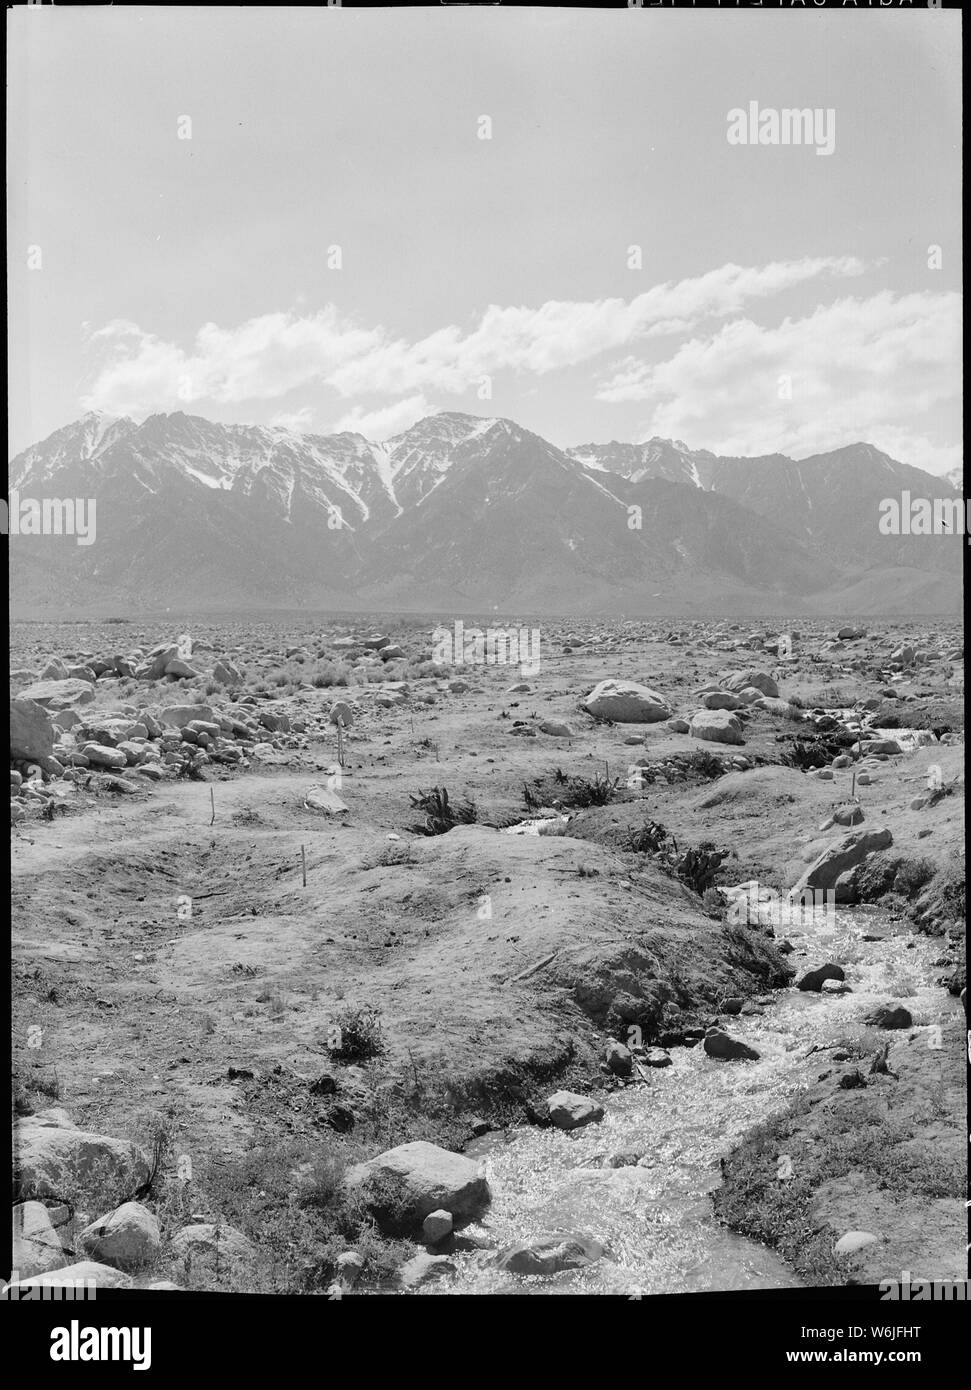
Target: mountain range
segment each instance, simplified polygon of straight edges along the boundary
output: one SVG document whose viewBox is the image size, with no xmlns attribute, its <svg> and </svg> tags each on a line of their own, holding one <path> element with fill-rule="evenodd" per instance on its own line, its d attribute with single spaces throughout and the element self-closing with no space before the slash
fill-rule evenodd
<svg viewBox="0 0 971 1390">
<path fill-rule="evenodd" d="M 96 499 L 96 541 L 81 547 L 73 537 L 11 535 L 11 609 L 15 617 L 304 608 L 344 611 L 570 614 L 925 614 L 957 612 L 961 603 L 962 537 L 883 535 L 878 528 L 880 500 L 890 497 L 960 497 L 960 489 L 861 442 L 797 461 L 782 455 L 725 457 L 657 437 L 638 444 L 611 442 L 563 449 L 509 420 L 442 411 L 381 444 L 354 433 L 315 435 L 278 427 L 220 424 L 178 412 L 150 416 L 141 423 L 90 413 L 19 454 L 10 464 L 8 487 L 22 498 Z"/>
</svg>

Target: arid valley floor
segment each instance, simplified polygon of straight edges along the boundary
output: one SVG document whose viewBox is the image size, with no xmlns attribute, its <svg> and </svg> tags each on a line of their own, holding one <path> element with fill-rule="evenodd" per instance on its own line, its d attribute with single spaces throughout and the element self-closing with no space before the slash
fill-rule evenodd
<svg viewBox="0 0 971 1390">
<path fill-rule="evenodd" d="M 183 627 L 169 621 L 14 623 L 11 719 L 28 743 L 12 746 L 15 1163 L 22 1225 L 13 1252 L 20 1279 L 83 1264 L 86 1276 L 125 1285 L 273 1292 L 676 1291 L 693 1286 L 671 1230 L 763 1246 L 783 1284 L 963 1277 L 964 702 L 962 632 L 957 621 L 838 623 L 507 620 L 541 629 L 540 670 L 488 664 L 436 667 L 430 660 L 434 619 L 191 620 L 191 644 L 175 655 Z M 837 894 L 837 930 L 738 913 L 738 884 L 782 894 L 806 878 Z M 633 697 L 634 719 L 583 703 L 604 680 L 637 683 L 659 698 Z M 672 1146 L 701 1176 L 678 1209 L 664 1180 Z M 549 1188 L 582 1180 L 584 1200 L 555 1208 Z M 698 1151 L 683 1149 L 680 1121 L 699 1130 Z M 652 1187 L 627 1244 L 641 1180 Z M 410 1143 L 404 1160 L 358 1166 Z M 706 1286 L 725 1282 L 716 1260 Z"/>
</svg>

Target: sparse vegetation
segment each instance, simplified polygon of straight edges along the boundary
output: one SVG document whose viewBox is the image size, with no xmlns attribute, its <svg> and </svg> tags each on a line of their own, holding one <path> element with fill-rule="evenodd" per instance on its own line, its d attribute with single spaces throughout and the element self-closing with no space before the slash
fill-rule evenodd
<svg viewBox="0 0 971 1390">
<path fill-rule="evenodd" d="M 477 818 L 477 812 L 474 804 L 466 801 L 451 802 L 446 787 L 436 787 L 428 792 L 421 791 L 409 798 L 412 806 L 424 813 L 425 819 L 412 827 L 415 832 L 427 836 L 445 834 L 457 825 L 474 823 Z"/>
</svg>

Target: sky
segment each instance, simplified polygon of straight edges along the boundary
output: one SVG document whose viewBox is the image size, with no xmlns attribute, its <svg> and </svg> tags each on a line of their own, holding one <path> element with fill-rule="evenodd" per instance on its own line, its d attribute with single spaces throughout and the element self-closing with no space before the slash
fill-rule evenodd
<svg viewBox="0 0 971 1390">
<path fill-rule="evenodd" d="M 11 454 L 92 409 L 135 418 L 177 409 L 212 419 L 386 438 L 439 409 L 510 417 L 561 446 L 662 436 L 721 453 L 806 455 L 863 440 L 937 474 L 961 465 L 960 12 L 575 10 L 436 7 L 402 10 L 46 6 L 8 10 L 8 263 Z M 832 153 L 807 144 L 730 143 L 731 111 L 831 110 Z"/>
</svg>

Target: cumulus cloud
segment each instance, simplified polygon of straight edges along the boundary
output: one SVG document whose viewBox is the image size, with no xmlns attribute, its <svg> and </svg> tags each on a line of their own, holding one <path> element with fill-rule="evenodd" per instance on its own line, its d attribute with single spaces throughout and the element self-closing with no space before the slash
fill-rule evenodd
<svg viewBox="0 0 971 1390">
<path fill-rule="evenodd" d="M 898 458 L 941 474 L 961 460 L 958 448 L 935 439 L 921 420 L 929 410 L 959 399 L 961 387 L 960 296 L 956 293 L 880 293 L 865 299 L 843 298 L 801 319 L 788 318 L 776 327 L 763 327 L 746 318 L 734 320 L 713 333 L 692 338 L 664 362 L 649 364 L 629 355 L 618 363 L 596 393 L 599 399 L 612 402 L 649 401 L 654 409 L 643 425 L 644 434 L 678 438 L 728 455 L 782 452 L 800 457 L 864 438 Z"/>
<path fill-rule="evenodd" d="M 302 433 L 310 431 L 313 422 L 314 412 L 310 406 L 305 406 L 293 412 L 284 411 L 274 413 L 269 422 L 272 427 L 280 427 Z"/>
<path fill-rule="evenodd" d="M 816 278 L 860 275 L 867 267 L 855 257 L 825 257 L 776 262 L 759 267 L 723 266 L 700 276 L 654 286 L 631 300 L 549 301 L 536 308 L 490 305 L 470 332 L 449 324 L 416 341 L 393 337 L 381 326 L 366 328 L 355 324 L 331 305 L 315 314 L 276 313 L 259 316 L 232 328 L 203 324 L 189 349 L 159 338 L 128 321 L 116 320 L 84 336 L 96 364 L 93 385 L 82 403 L 85 408 L 133 415 L 205 400 L 223 403 L 276 399 L 311 383 L 326 384 L 344 398 L 368 393 L 412 397 L 424 391 L 463 393 L 497 371 L 542 374 L 582 363 L 650 337 L 692 330 L 706 320 L 736 315 L 749 301 L 767 298 Z M 391 407 L 404 413 L 404 400 Z"/>
<path fill-rule="evenodd" d="M 378 441 L 386 439 L 409 428 L 417 421 L 437 411 L 422 395 L 418 394 L 366 412 L 356 407 L 341 417 L 329 432 L 338 433 L 348 431 L 362 434 L 369 439 Z"/>
</svg>

